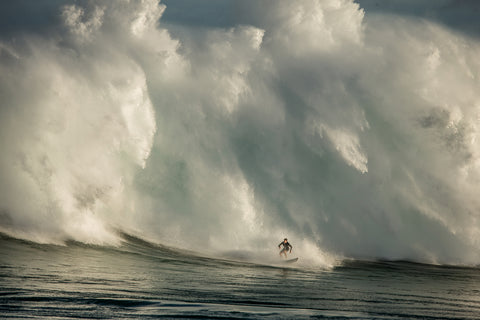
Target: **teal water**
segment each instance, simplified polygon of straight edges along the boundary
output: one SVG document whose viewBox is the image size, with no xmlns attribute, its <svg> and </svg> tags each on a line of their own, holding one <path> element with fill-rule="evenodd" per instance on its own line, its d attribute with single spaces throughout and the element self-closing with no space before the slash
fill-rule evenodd
<svg viewBox="0 0 480 320">
<path fill-rule="evenodd" d="M 6 319 L 66 319 L 147 319 L 166 318 L 189 319 L 195 318 L 216 319 L 450 319 L 476 319 L 480 313 L 480 269 L 472 268 L 426 265 L 407 262 L 371 261 L 345 261 L 331 270 L 276 266 L 209 258 L 152 244 L 133 237 L 126 237 L 123 246 L 114 248 L 71 243 L 65 246 L 41 245 L 2 237 L 0 249 L 0 316 Z"/>
</svg>

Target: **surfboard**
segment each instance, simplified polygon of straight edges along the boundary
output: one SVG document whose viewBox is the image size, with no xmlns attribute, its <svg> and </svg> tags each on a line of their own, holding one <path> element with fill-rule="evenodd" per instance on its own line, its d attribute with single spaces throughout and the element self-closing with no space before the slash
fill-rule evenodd
<svg viewBox="0 0 480 320">
<path fill-rule="evenodd" d="M 286 263 L 292 263 L 298 261 L 298 257 L 296 258 L 295 258 L 284 261 Z"/>
</svg>

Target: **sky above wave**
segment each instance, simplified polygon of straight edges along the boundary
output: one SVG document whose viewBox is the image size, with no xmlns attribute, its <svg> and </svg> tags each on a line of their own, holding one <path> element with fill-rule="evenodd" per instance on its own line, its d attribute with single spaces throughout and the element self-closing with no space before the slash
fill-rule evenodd
<svg viewBox="0 0 480 320">
<path fill-rule="evenodd" d="M 423 18 L 431 20 L 477 37 L 480 30 L 480 24 L 477 18 L 480 8 L 478 1 L 472 0 L 441 0 L 437 1 L 421 0 L 416 1 L 394 0 L 381 1 L 377 0 L 358 0 L 357 2 L 368 14 L 383 13 Z M 163 3 L 169 8 L 162 17 L 163 22 L 184 25 L 193 25 L 211 27 L 230 27 L 240 24 L 248 24 L 250 14 L 242 9 L 240 4 L 246 1 L 238 0 L 164 0 Z M 19 0 L 1 3 L 0 22 L 0 30 L 2 34 L 24 30 L 31 32 L 39 31 L 58 22 L 58 7 L 67 2 L 62 0 L 51 0 L 34 2 L 27 0 Z"/>
</svg>

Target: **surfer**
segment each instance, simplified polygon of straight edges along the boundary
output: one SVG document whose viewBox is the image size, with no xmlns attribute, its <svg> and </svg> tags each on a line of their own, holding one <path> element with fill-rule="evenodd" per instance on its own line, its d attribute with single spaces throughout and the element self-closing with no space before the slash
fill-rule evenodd
<svg viewBox="0 0 480 320">
<path fill-rule="evenodd" d="M 289 251 L 291 253 L 293 247 L 289 243 L 286 237 L 278 246 L 279 249 L 283 244 L 283 247 L 281 251 L 279 253 L 280 257 L 283 253 L 284 255 L 284 257 L 287 258 L 287 251 Z"/>
</svg>

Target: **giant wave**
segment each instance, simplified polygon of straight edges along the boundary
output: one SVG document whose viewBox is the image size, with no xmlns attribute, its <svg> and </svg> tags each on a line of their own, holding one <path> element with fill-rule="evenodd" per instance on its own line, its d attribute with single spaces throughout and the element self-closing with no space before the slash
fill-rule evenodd
<svg viewBox="0 0 480 320">
<path fill-rule="evenodd" d="M 163 23 L 162 15 L 168 8 L 154 0 L 142 1 L 83 1 L 56 6 L 56 21 L 37 32 L 21 30 L 2 33 L 0 41 L 0 149 L 0 232 L 41 243 L 62 243 L 70 239 L 86 243 L 119 245 L 118 229 L 173 246 L 211 253 L 245 251 L 260 254 L 274 250 L 278 241 L 288 235 L 297 253 L 326 266 L 339 257 L 403 259 L 434 263 L 479 264 L 480 258 L 477 248 L 480 241 L 479 204 L 480 157 L 478 145 L 480 112 L 478 40 L 431 21 L 416 18 L 365 12 L 358 3 L 346 0 L 254 1 L 239 2 L 236 8 L 248 13 L 248 19 L 231 27 L 201 27 Z"/>
</svg>

